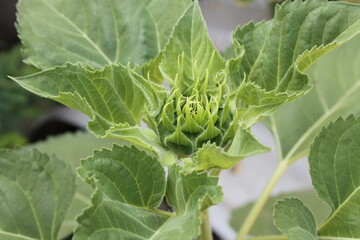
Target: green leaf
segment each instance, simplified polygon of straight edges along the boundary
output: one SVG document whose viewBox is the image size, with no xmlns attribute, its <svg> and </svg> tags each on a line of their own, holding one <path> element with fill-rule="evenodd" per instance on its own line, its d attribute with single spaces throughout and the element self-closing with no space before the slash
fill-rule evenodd
<svg viewBox="0 0 360 240">
<path fill-rule="evenodd" d="M 305 96 L 298 99 L 282 107 L 267 120 L 267 124 L 274 134 L 282 158 L 293 161 L 308 153 L 310 144 L 322 127 L 326 125 L 331 121 L 336 119 L 340 116 L 346 116 L 350 113 L 356 114 L 360 113 L 360 104 L 359 106 L 360 96 L 358 93 L 360 86 L 360 72 L 358 66 L 360 63 L 360 38 L 356 37 L 351 41 L 333 52 L 323 57 L 310 68 L 308 72 L 314 86 L 313 90 Z"/>
<path fill-rule="evenodd" d="M 252 23 L 236 30 L 233 36 L 235 46 L 242 45 L 245 51 L 240 68 L 240 76 L 246 76 L 246 80 L 239 79 L 235 81 L 231 79 L 233 85 L 238 85 L 242 82 L 246 87 L 240 91 L 241 111 L 245 112 L 246 118 L 250 118 L 250 125 L 273 112 L 284 103 L 291 101 L 309 91 L 308 76 L 303 72 L 321 56 L 345 43 L 360 32 L 360 6 L 335 2 L 329 2 L 321 0 L 307 1 L 296 0 L 288 1 L 276 7 L 275 16 L 273 20 L 256 24 Z M 253 98 L 247 98 L 249 88 Z M 238 54 L 242 55 L 241 50 Z"/>
<path fill-rule="evenodd" d="M 50 155 L 54 154 L 64 161 L 69 165 L 71 165 L 74 172 L 80 165 L 80 159 L 92 155 L 94 149 L 102 148 L 103 147 L 110 148 L 114 142 L 121 144 L 120 141 L 112 139 L 100 139 L 86 132 L 78 132 L 76 133 L 70 133 L 50 138 L 44 141 L 29 145 L 28 148 L 35 148 L 44 153 Z M 64 238 L 70 235 L 73 231 L 77 224 L 75 217 L 79 215 L 84 208 L 88 207 L 91 203 L 91 197 L 93 190 L 89 185 L 84 182 L 81 178 L 77 177 L 76 179 L 76 192 L 71 206 L 66 216 L 59 233 L 59 238 Z"/>
<path fill-rule="evenodd" d="M 104 137 L 109 137 L 118 139 L 137 145 L 137 146 L 150 151 L 157 154 L 160 162 L 165 166 L 169 166 L 175 163 L 177 158 L 175 154 L 165 149 L 161 143 L 159 138 L 154 131 L 148 128 L 141 127 L 137 126 L 132 127 L 127 124 L 118 124 L 113 127 L 107 131 L 107 135 Z"/>
<path fill-rule="evenodd" d="M 119 123 L 127 123 L 133 125 L 137 124 L 145 115 L 145 105 L 150 113 L 155 115 L 160 109 L 166 96 L 165 88 L 146 80 L 132 71 L 129 67 L 125 67 L 121 65 L 115 66 L 108 66 L 101 70 L 97 70 L 79 64 L 75 65 L 67 64 L 67 65 L 24 77 L 14 78 L 20 85 L 38 95 L 52 99 L 87 114 L 92 120 L 89 124 L 89 129 L 96 134 L 101 136 L 105 135 L 106 130 Z"/>
<path fill-rule="evenodd" d="M 322 222 L 328 216 L 330 212 L 330 208 L 323 202 L 319 199 L 316 192 L 312 190 L 303 190 L 297 192 L 285 193 L 274 196 L 269 199 L 264 207 L 252 229 L 250 235 L 256 236 L 267 235 L 275 235 L 279 234 L 279 230 L 275 226 L 273 222 L 273 215 L 274 205 L 278 199 L 288 198 L 292 196 L 298 198 L 311 209 L 315 217 L 317 223 Z M 238 230 L 241 226 L 244 220 L 244 216 L 247 216 L 251 209 L 254 203 L 252 202 L 234 210 L 231 215 L 230 224 L 234 230 Z"/>
<path fill-rule="evenodd" d="M 160 69 L 165 79 L 169 84 L 173 84 L 176 78 L 181 79 L 181 91 L 185 90 L 194 83 L 195 79 L 199 78 L 202 80 L 208 72 L 211 79 L 215 77 L 216 74 L 224 69 L 225 65 L 224 61 L 214 46 L 208 35 L 206 27 L 198 2 L 196 0 L 187 10 L 185 14 L 175 26 L 163 54 L 163 59 L 160 65 Z"/>
<path fill-rule="evenodd" d="M 332 213 L 324 223 L 319 227 L 318 232 L 320 236 L 328 237 L 351 238 L 360 238 L 360 217 L 359 219 L 360 205 L 360 120 L 350 115 L 346 120 L 339 119 L 322 130 L 315 140 L 311 148 L 309 159 L 310 167 L 310 172 L 313 184 L 320 198 L 332 208 Z"/>
<path fill-rule="evenodd" d="M 321 0 L 305 1 L 296 0 L 296 1 L 287 1 L 281 5 L 277 5 L 274 19 L 269 22 L 263 22 L 257 25 L 250 24 L 243 29 L 237 29 L 234 35 L 235 40 L 239 41 L 243 45 L 245 49 L 244 71 L 247 75 L 247 81 L 253 82 L 260 86 L 268 91 L 274 90 L 278 92 L 297 93 L 303 91 L 307 84 L 307 79 L 305 75 L 301 73 L 311 64 L 322 55 L 340 45 L 359 33 L 360 29 L 360 6 L 334 2 L 329 2 Z"/>
<path fill-rule="evenodd" d="M 216 177 L 207 176 L 206 172 L 199 173 L 195 171 L 188 173 L 183 173 L 179 166 L 174 166 L 169 168 L 167 188 L 166 193 L 166 197 L 167 201 L 179 215 L 188 212 L 198 211 L 200 206 L 202 211 L 210 207 L 210 206 L 219 204 L 222 200 L 222 194 L 221 187 L 217 186 L 218 178 Z"/>
<path fill-rule="evenodd" d="M 290 240 L 298 240 L 302 239 L 313 240 L 317 240 L 316 235 L 316 226 L 315 219 L 312 213 L 299 199 L 295 198 L 286 198 L 283 200 L 279 201 L 275 204 L 274 217 L 274 221 L 277 228 L 285 234 L 289 236 Z"/>
<path fill-rule="evenodd" d="M 75 184 L 75 179 L 70 167 L 54 156 L 50 157 L 35 150 L 19 148 L 15 150 L 0 150 L 0 238 L 4 240 L 17 240 L 22 239 L 37 240 L 53 240 L 58 239 L 58 232 L 74 196 Z"/>
<path fill-rule="evenodd" d="M 80 225 L 77 229 L 75 235 L 75 240 L 88 239 L 160 239 L 167 239 L 190 240 L 200 235 L 200 210 L 218 202 L 221 197 L 221 189 L 216 186 L 217 178 L 207 177 L 205 173 L 199 174 L 195 172 L 188 174 L 182 173 L 178 167 L 171 167 L 169 171 L 168 182 L 166 187 L 165 171 L 158 161 L 145 153 L 134 148 L 114 146 L 113 150 L 96 151 L 93 156 L 82 161 L 82 166 L 79 170 L 80 174 L 97 189 L 92 201 L 93 205 L 84 211 L 82 215 L 77 219 Z M 181 204 L 181 208 L 172 213 L 156 209 L 165 197 L 165 188 L 169 204 L 175 197 L 175 202 Z M 173 190 L 177 193 L 174 197 Z M 177 181 L 173 181 L 175 177 Z"/>
<path fill-rule="evenodd" d="M 133 147 L 130 148 L 114 145 L 112 151 L 105 149 L 99 151 L 95 151 L 94 155 L 82 161 L 81 166 L 78 171 L 81 176 L 88 182 L 97 187 L 103 196 L 109 199 L 118 201 L 135 206 L 147 208 L 153 208 L 159 206 L 162 201 L 162 197 L 165 193 L 165 173 L 161 165 L 149 156 Z M 122 175 L 127 176 L 126 182 L 120 176 Z M 123 156 L 120 160 L 119 156 Z"/>
<path fill-rule="evenodd" d="M 97 68 L 101 68 L 109 64 L 126 64 L 130 61 L 136 64 L 141 64 L 155 57 L 165 45 L 174 25 L 192 1 L 188 0 L 127 0 L 123 1 L 105 0 L 82 1 L 60 0 L 47 1 L 43 0 L 21 0 L 18 5 L 18 30 L 25 48 L 24 53 L 28 62 L 40 68 L 45 69 L 70 62 L 75 63 L 79 62 Z"/>
<path fill-rule="evenodd" d="M 195 156 L 186 160 L 186 164 L 185 165 L 187 169 L 195 169 L 198 171 L 205 170 L 213 168 L 228 169 L 236 165 L 241 160 L 247 157 L 266 152 L 271 150 L 260 143 L 258 141 L 250 131 L 239 126 L 228 150 L 225 150 L 213 143 L 208 142 L 198 149 Z"/>
</svg>

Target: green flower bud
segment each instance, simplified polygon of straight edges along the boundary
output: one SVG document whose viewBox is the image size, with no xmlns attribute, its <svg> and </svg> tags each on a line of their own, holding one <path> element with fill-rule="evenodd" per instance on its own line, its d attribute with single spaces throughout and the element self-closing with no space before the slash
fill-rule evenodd
<svg viewBox="0 0 360 240">
<path fill-rule="evenodd" d="M 190 155 L 200 148 L 206 143 L 212 143 L 222 147 L 235 135 L 234 125 L 236 113 L 234 94 L 230 92 L 225 80 L 225 73 L 221 72 L 213 79 L 209 79 L 208 70 L 203 78 L 197 76 L 195 67 L 194 71 L 195 79 L 191 80 L 187 76 L 183 76 L 180 72 L 176 77 L 173 90 L 165 103 L 161 112 L 157 117 L 158 126 L 158 130 L 161 140 L 166 147 L 171 150 L 182 156 Z"/>
</svg>

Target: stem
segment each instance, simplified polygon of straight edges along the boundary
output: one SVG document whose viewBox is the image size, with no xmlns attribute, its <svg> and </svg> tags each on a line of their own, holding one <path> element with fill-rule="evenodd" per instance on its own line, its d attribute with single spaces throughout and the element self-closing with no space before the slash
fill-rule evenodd
<svg viewBox="0 0 360 240">
<path fill-rule="evenodd" d="M 239 231 L 236 239 L 239 240 L 244 240 L 249 233 L 254 224 L 267 201 L 273 189 L 281 176 L 288 166 L 288 162 L 283 160 L 278 165 L 267 185 L 252 208 Z"/>
<path fill-rule="evenodd" d="M 202 224 L 201 222 L 201 234 L 199 238 L 199 240 L 213 240 L 213 238 L 211 226 L 209 217 L 208 212 L 208 210 L 206 210 L 201 213 Z"/>
</svg>

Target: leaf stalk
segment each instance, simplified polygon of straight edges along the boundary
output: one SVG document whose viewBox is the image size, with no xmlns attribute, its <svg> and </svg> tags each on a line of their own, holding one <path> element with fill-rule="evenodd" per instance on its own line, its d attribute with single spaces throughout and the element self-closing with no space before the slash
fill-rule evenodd
<svg viewBox="0 0 360 240">
<path fill-rule="evenodd" d="M 264 190 L 252 208 L 250 212 L 244 222 L 237 235 L 237 240 L 242 240 L 246 239 L 246 238 L 257 219 L 259 215 L 269 198 L 273 189 L 282 175 L 289 165 L 287 161 L 280 161 L 272 176 Z"/>
<path fill-rule="evenodd" d="M 213 240 L 213 238 L 211 226 L 210 220 L 208 212 L 208 210 L 206 210 L 201 213 L 202 224 L 201 222 L 201 234 L 199 238 L 199 240 Z"/>
</svg>

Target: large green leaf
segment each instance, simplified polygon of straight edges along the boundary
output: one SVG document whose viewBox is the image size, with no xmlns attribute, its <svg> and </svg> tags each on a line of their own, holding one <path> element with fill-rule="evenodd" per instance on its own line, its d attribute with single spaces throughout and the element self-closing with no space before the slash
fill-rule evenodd
<svg viewBox="0 0 360 240">
<path fill-rule="evenodd" d="M 0 150 L 0 238 L 4 240 L 18 240 L 22 239 L 33 240 L 54 240 L 58 239 L 58 233 L 67 211 L 71 204 L 74 195 L 75 185 L 75 178 L 70 166 L 66 164 L 54 156 L 50 157 L 35 150 L 27 149 L 18 149 L 14 150 Z"/>
<path fill-rule="evenodd" d="M 93 119 L 89 124 L 89 129 L 98 135 L 104 136 L 106 130 L 119 123 L 127 123 L 133 125 L 137 124 L 145 115 L 145 104 L 150 114 L 155 114 L 159 111 L 164 99 L 166 95 L 165 89 L 161 86 L 148 81 L 135 73 L 128 67 L 120 65 L 114 66 L 108 66 L 101 70 L 98 70 L 78 64 L 76 65 L 68 64 L 65 66 L 57 67 L 53 69 L 43 71 L 39 73 L 14 79 L 22 86 L 38 95 L 55 100 L 75 109 L 81 111 Z"/>
<path fill-rule="evenodd" d="M 296 0 L 286 2 L 276 7 L 275 16 L 273 20 L 256 24 L 252 23 L 236 30 L 233 37 L 235 46 L 241 45 L 244 49 L 245 53 L 241 62 L 240 73 L 247 76 L 244 81 L 240 78 L 233 85 L 244 85 L 240 98 L 246 116 L 254 122 L 271 113 L 283 103 L 290 101 L 306 93 L 310 88 L 307 75 L 302 72 L 321 56 L 344 43 L 360 32 L 360 6 L 356 5 L 334 2 L 329 2 L 321 0 L 307 1 Z M 238 55 L 243 53 L 238 50 Z M 249 92 L 253 97 L 249 98 Z"/>
<path fill-rule="evenodd" d="M 203 18 L 201 12 L 198 2 L 196 0 L 187 10 L 184 15 L 176 25 L 167 44 L 163 54 L 163 59 L 160 65 L 161 72 L 168 83 L 174 83 L 175 79 L 177 78 L 181 80 L 181 86 L 178 86 L 182 92 L 191 86 L 198 77 L 201 81 L 208 73 L 210 78 L 214 78 L 217 73 L 223 70 L 225 66 L 225 62 L 217 51 L 208 35 L 207 29 Z"/>
<path fill-rule="evenodd" d="M 78 133 L 64 134 L 60 136 L 52 137 L 44 141 L 33 144 L 29 146 L 49 155 L 54 154 L 71 166 L 75 173 L 76 168 L 80 166 L 80 159 L 87 157 L 93 154 L 93 150 L 105 147 L 110 149 L 114 141 L 119 144 L 120 144 L 119 140 L 109 139 L 99 139 L 89 133 L 83 132 L 76 132 Z M 60 229 L 59 238 L 63 238 L 69 236 L 77 225 L 75 217 L 81 213 L 84 208 L 88 207 L 91 203 L 91 196 L 94 190 L 80 178 L 76 177 L 76 192 L 71 206 Z"/>
<path fill-rule="evenodd" d="M 329 237 L 356 238 L 360 238 L 360 147 L 360 120 L 350 115 L 346 120 L 340 119 L 330 125 L 326 128 L 322 130 L 315 140 L 311 148 L 309 159 L 311 176 L 314 187 L 317 191 L 320 198 L 332 208 L 332 213 L 328 218 L 319 228 L 318 232 L 320 236 Z"/>
<path fill-rule="evenodd" d="M 356 38 L 333 52 L 323 57 L 310 68 L 308 72 L 314 86 L 313 90 L 305 96 L 290 103 L 282 107 L 267 120 L 267 124 L 272 131 L 277 141 L 278 149 L 281 153 L 282 157 L 288 160 L 295 160 L 304 155 L 309 151 L 310 144 L 320 129 L 331 121 L 341 116 L 346 116 L 350 113 L 360 113 L 360 96 L 358 92 L 360 88 L 360 72 L 358 66 L 360 63 L 360 37 Z"/>
<path fill-rule="evenodd" d="M 68 62 L 75 63 L 80 62 L 97 68 L 101 68 L 108 64 L 126 64 L 130 61 L 136 64 L 141 64 L 155 57 L 164 46 L 174 25 L 191 1 L 187 0 L 101 0 L 83 1 L 61 0 L 21 0 L 18 5 L 18 29 L 25 48 L 24 52 L 28 62 L 42 69 L 64 64 Z"/>
<path fill-rule="evenodd" d="M 169 178 L 166 188 L 166 176 L 163 168 L 158 161 L 145 153 L 134 148 L 120 147 L 115 145 L 112 151 L 107 150 L 97 151 L 93 156 L 83 160 L 79 173 L 97 189 L 92 201 L 93 205 L 85 211 L 78 219 L 80 226 L 76 229 L 75 240 L 88 239 L 176 239 L 182 240 L 192 239 L 200 234 L 200 211 L 214 204 L 218 204 L 221 198 L 221 190 L 216 185 L 218 179 L 207 177 L 205 173 L 199 174 L 195 172 L 188 174 L 182 173 L 178 167 L 170 167 Z M 157 209 L 166 194 L 171 199 L 169 203 L 175 202 L 180 204 L 184 203 L 188 208 L 183 211 L 184 208 L 178 209 L 174 206 L 175 212 L 171 213 Z M 176 196 L 172 196 L 175 191 Z M 176 177 L 177 181 L 173 181 Z"/>
</svg>

